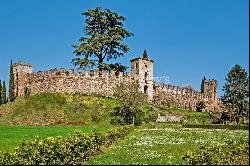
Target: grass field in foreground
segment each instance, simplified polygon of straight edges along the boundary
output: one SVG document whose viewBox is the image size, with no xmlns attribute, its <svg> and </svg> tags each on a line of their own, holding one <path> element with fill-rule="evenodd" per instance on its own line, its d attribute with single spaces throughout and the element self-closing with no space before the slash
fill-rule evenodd
<svg viewBox="0 0 250 166">
<path fill-rule="evenodd" d="M 74 133 L 74 131 L 79 130 L 85 133 L 89 133 L 94 130 L 94 127 L 82 126 L 14 126 L 0 125 L 0 151 L 11 151 L 21 143 L 23 139 L 32 140 L 37 136 L 41 137 L 42 138 L 46 138 L 52 136 L 59 136 L 66 137 L 70 134 Z M 96 129 L 99 131 L 104 131 L 107 129 L 98 127 Z"/>
<path fill-rule="evenodd" d="M 133 132 L 124 139 L 117 144 L 109 148 L 104 150 L 104 152 L 97 156 L 91 159 L 87 164 L 98 164 L 110 165 L 117 164 L 127 165 L 136 164 L 149 165 L 162 164 L 166 165 L 179 164 L 188 164 L 182 159 L 182 155 L 188 150 L 193 150 L 199 147 L 203 143 L 211 143 L 218 142 L 222 143 L 228 140 L 235 140 L 241 137 L 248 137 L 249 131 L 245 130 L 236 130 L 214 129 L 191 129 L 178 127 L 176 128 L 144 129 L 138 129 Z"/>
</svg>

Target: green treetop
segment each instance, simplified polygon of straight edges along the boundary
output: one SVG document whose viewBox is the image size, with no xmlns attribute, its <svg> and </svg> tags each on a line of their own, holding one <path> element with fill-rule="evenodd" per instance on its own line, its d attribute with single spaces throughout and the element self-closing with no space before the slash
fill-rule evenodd
<svg viewBox="0 0 250 166">
<path fill-rule="evenodd" d="M 224 86 L 223 87 L 224 95 L 222 98 L 222 100 L 225 104 L 230 110 L 231 118 L 235 120 L 238 124 L 241 117 L 244 116 L 249 116 L 249 109 L 248 111 L 249 105 L 249 79 L 248 74 L 240 65 L 236 64 L 229 72 L 226 77 L 226 82 Z"/>
<path fill-rule="evenodd" d="M 72 61 L 75 66 L 79 66 L 79 68 L 92 68 L 96 67 L 100 70 L 113 68 L 107 63 L 109 60 L 116 59 L 122 56 L 129 51 L 129 47 L 124 43 L 124 39 L 133 36 L 133 34 L 124 28 L 123 22 L 127 19 L 108 9 L 103 10 L 99 7 L 89 10 L 81 14 L 87 17 L 85 21 L 86 25 L 84 29 L 85 36 L 80 38 L 79 41 L 82 42 L 78 45 L 72 45 L 75 49 L 74 53 L 76 54 L 77 58 L 74 58 Z M 115 67 L 120 69 L 125 67 L 119 65 L 119 66 L 115 65 Z"/>
</svg>

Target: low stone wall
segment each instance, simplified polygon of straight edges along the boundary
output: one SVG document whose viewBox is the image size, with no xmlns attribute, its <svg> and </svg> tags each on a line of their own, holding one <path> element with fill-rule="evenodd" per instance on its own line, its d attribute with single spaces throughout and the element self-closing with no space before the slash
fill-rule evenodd
<svg viewBox="0 0 250 166">
<path fill-rule="evenodd" d="M 168 115 L 162 116 L 159 114 L 158 113 L 158 117 L 156 121 L 157 122 L 180 122 L 184 120 L 184 117 L 181 115 Z"/>
</svg>

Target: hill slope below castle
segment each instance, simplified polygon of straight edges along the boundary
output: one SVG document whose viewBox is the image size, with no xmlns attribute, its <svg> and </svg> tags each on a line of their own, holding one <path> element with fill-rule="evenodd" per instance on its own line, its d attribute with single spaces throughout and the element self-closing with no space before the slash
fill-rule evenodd
<svg viewBox="0 0 250 166">
<path fill-rule="evenodd" d="M 88 96 L 80 94 L 76 94 L 72 95 L 60 93 L 42 93 L 40 94 L 32 95 L 26 99 L 23 97 L 18 97 L 15 102 L 9 103 L 1 107 L 0 108 L 0 123 L 3 124 L 28 125 L 51 125 L 55 124 L 76 125 L 89 124 L 93 122 L 96 123 L 100 123 L 104 125 L 109 124 L 109 114 L 113 109 L 115 107 L 120 105 L 121 101 L 111 98 Z"/>
<path fill-rule="evenodd" d="M 0 107 L 0 124 L 27 125 L 87 125 L 110 126 L 111 117 L 110 116 L 111 111 L 116 107 L 121 105 L 122 101 L 112 98 L 96 96 L 89 96 L 82 94 L 75 94 L 53 93 L 42 93 L 38 94 L 32 95 L 29 98 L 19 97 L 14 101 Z M 143 119 L 144 123 L 153 122 L 157 121 L 160 116 L 166 116 L 168 119 L 174 116 L 183 117 L 180 123 L 197 124 L 206 124 L 211 123 L 211 116 L 209 113 L 197 112 L 189 110 L 178 109 L 174 108 L 156 107 L 145 103 L 142 108 L 143 112 Z"/>
</svg>

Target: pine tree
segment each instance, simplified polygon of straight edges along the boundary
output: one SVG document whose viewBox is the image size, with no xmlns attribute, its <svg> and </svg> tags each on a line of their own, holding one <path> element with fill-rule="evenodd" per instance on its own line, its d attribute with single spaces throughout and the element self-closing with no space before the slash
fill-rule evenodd
<svg viewBox="0 0 250 166">
<path fill-rule="evenodd" d="M 6 92 L 6 88 L 5 81 L 3 81 L 2 92 L 2 104 L 6 104 L 7 103 Z"/>
<path fill-rule="evenodd" d="M 2 83 L 0 79 L 0 107 L 2 104 Z"/>
<path fill-rule="evenodd" d="M 243 69 L 240 65 L 236 64 L 229 72 L 226 77 L 226 82 L 224 86 L 223 87 L 224 95 L 222 99 L 224 103 L 230 110 L 231 118 L 233 119 L 239 124 L 240 117 L 247 117 L 249 113 L 248 107 L 249 109 L 249 79 L 248 74 L 245 69 Z"/>
<path fill-rule="evenodd" d="M 12 103 L 15 99 L 15 95 L 14 90 L 15 89 L 14 84 L 14 77 L 13 68 L 12 61 L 11 59 L 10 72 L 9 87 L 9 99 Z"/>
</svg>

